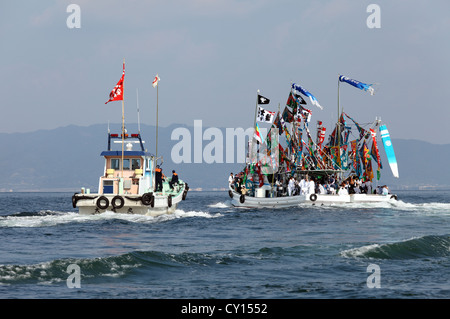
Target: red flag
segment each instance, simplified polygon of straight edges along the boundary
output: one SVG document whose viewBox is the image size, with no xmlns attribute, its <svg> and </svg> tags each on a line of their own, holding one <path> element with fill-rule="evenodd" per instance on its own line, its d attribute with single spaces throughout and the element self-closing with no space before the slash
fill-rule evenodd
<svg viewBox="0 0 450 319">
<path fill-rule="evenodd" d="M 123 73 L 121 78 L 111 92 L 109 96 L 109 100 L 106 102 L 104 103 L 106 104 L 109 102 L 114 101 L 123 100 L 123 86 L 125 71 L 125 64 L 123 64 Z"/>
</svg>

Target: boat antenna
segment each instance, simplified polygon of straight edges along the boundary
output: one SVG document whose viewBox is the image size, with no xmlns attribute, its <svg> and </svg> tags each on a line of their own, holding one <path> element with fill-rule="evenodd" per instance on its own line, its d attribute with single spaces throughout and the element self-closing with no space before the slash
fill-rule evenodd
<svg viewBox="0 0 450 319">
<path fill-rule="evenodd" d="M 159 100 L 159 81 L 160 79 L 158 74 L 157 74 L 154 81 L 153 86 L 154 87 L 156 86 L 157 91 L 156 116 L 156 162 L 158 158 L 158 122 Z"/>
<path fill-rule="evenodd" d="M 137 107 L 138 123 L 138 132 L 140 135 L 140 118 L 139 105 L 138 90 L 139 89 L 136 89 L 136 93 L 137 97 L 136 96 L 137 102 Z"/>
</svg>

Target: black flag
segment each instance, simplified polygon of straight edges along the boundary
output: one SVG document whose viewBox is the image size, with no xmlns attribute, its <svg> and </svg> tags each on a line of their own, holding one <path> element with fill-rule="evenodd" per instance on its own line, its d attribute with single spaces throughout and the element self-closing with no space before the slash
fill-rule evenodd
<svg viewBox="0 0 450 319">
<path fill-rule="evenodd" d="M 295 98 L 298 99 L 299 103 L 304 105 L 308 104 L 306 102 L 300 95 L 294 94 Z"/>
<path fill-rule="evenodd" d="M 271 100 L 261 95 L 258 95 L 258 104 L 269 104 L 270 101 Z"/>
</svg>

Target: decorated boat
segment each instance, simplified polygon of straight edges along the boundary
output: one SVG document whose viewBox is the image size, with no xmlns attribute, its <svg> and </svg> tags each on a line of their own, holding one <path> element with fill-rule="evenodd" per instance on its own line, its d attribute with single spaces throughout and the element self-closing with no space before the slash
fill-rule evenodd
<svg viewBox="0 0 450 319">
<path fill-rule="evenodd" d="M 80 193 L 75 193 L 72 197 L 73 208 L 78 208 L 80 214 L 96 214 L 110 211 L 118 213 L 137 214 L 155 216 L 174 212 L 181 201 L 186 199 L 189 187 L 183 180 L 179 179 L 177 174 L 174 170 L 171 177 L 165 177 L 161 169 L 162 158 L 148 152 L 145 148 L 140 132 L 129 135 L 125 129 L 123 111 L 124 107 L 123 98 L 123 84 L 125 69 L 125 64 L 122 77 L 111 93 L 109 102 L 113 101 L 122 100 L 122 134 L 111 134 L 108 127 L 108 138 L 107 149 L 101 153 L 105 160 L 104 168 L 99 180 L 98 193 L 91 193 L 89 189 L 82 187 Z M 157 75 L 156 85 L 160 79 Z M 112 147 L 117 144 L 122 147 Z M 137 145 L 138 149 L 132 149 Z"/>
<path fill-rule="evenodd" d="M 392 194 L 386 185 L 379 185 L 382 164 L 379 149 L 379 136 L 381 138 L 393 176 L 399 178 L 398 168 L 392 143 L 387 127 L 378 117 L 367 127 L 362 126 L 339 108 L 339 82 L 345 82 L 373 95 L 374 91 L 373 86 L 339 75 L 338 86 L 338 120 L 334 129 L 325 143 L 326 130 L 321 121 L 317 121 L 317 136 L 313 137 L 310 126 L 312 114 L 311 109 L 307 108 L 309 99 L 311 105 L 322 108 L 315 96 L 296 83 L 292 83 L 287 102 L 282 112 L 271 111 L 261 105 L 270 103 L 270 99 L 260 95 L 258 90 L 254 124 L 255 128 L 253 137 L 249 140 L 246 164 L 244 168 L 229 185 L 229 194 L 233 206 L 251 208 L 278 208 L 290 207 L 305 203 L 319 204 L 348 203 L 367 203 L 394 202 L 398 199 L 396 194 Z M 270 123 L 267 134 L 259 127 L 258 122 Z M 376 179 L 374 175 L 374 166 L 376 166 Z"/>
</svg>

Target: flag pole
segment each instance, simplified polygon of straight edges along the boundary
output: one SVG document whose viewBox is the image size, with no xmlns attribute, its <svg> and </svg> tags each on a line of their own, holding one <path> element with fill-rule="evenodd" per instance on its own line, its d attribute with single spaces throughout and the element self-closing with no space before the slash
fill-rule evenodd
<svg viewBox="0 0 450 319">
<path fill-rule="evenodd" d="M 257 116 L 258 102 L 258 96 L 260 92 L 259 88 L 257 91 L 256 104 L 255 110 L 254 123 L 254 130 L 256 130 L 256 120 Z"/>
<path fill-rule="evenodd" d="M 156 160 L 157 162 L 158 154 L 158 109 L 159 91 L 159 84 L 158 82 L 156 86 L 157 88 L 157 100 L 156 117 Z"/>
<path fill-rule="evenodd" d="M 122 148 L 121 167 L 121 176 L 123 179 L 123 172 L 124 154 L 124 139 L 125 135 L 124 120 L 124 82 L 123 80 L 122 87 L 122 95 L 123 93 L 122 100 Z M 125 66 L 125 57 L 123 60 L 123 71 Z"/>
<path fill-rule="evenodd" d="M 337 142 L 337 146 L 338 146 L 337 150 L 338 154 L 337 159 L 338 166 L 341 167 L 341 162 L 340 143 L 340 124 L 341 126 L 340 119 L 340 74 L 338 74 L 338 91 L 337 100 L 338 104 L 337 123 L 337 136 L 336 134 Z M 341 175 L 339 172 L 337 176 L 338 177 L 340 181 L 340 177 L 341 179 Z"/>
</svg>

